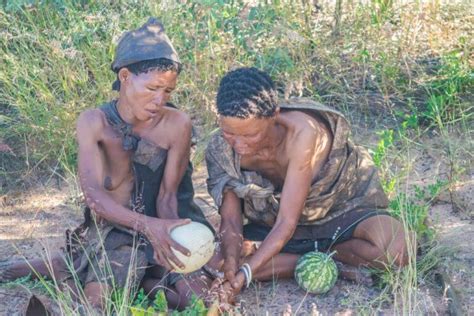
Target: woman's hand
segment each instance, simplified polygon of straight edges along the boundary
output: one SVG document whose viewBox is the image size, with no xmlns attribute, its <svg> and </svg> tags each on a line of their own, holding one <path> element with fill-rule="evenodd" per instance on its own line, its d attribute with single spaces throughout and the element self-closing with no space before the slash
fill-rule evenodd
<svg viewBox="0 0 474 316">
<path fill-rule="evenodd" d="M 166 220 L 155 218 L 149 218 L 143 233 L 148 239 L 154 250 L 154 258 L 157 262 L 159 264 L 169 270 L 173 270 L 172 262 L 183 270 L 184 265 L 175 255 L 171 248 L 173 248 L 185 255 L 190 257 L 190 251 L 172 239 L 170 235 L 171 232 L 175 227 L 185 225 L 190 223 L 191 219 Z"/>
</svg>

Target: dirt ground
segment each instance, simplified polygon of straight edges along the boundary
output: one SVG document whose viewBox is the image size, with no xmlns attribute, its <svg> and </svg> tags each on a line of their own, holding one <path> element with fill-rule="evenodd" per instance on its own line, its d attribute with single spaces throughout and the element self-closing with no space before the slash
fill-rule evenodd
<svg viewBox="0 0 474 316">
<path fill-rule="evenodd" d="M 24 192 L 12 192 L 0 197 L 0 260 L 16 258 L 32 258 L 44 255 L 45 251 L 52 252 L 59 250 L 63 246 L 65 229 L 75 227 L 81 220 L 81 212 L 80 199 L 71 197 L 77 196 L 77 187 L 61 183 L 61 188 L 54 184 L 49 183 Z M 380 289 L 365 287 L 338 279 L 335 287 L 326 295 L 308 295 L 296 285 L 293 280 L 275 280 L 274 282 L 256 283 L 240 295 L 240 310 L 246 315 L 276 315 L 290 309 L 293 314 L 304 315 L 319 313 L 323 315 L 354 315 L 362 313 L 390 315 L 403 313 L 399 307 L 388 304 L 373 306 L 374 299 L 381 294 Z M 437 232 L 436 238 L 440 244 L 449 248 L 453 252 L 442 264 L 452 281 L 452 285 L 460 297 L 463 313 L 468 314 L 474 313 L 474 246 L 472 242 L 474 238 L 473 221 L 474 175 L 472 170 L 467 170 L 454 189 L 454 194 L 443 193 L 430 210 L 430 219 Z M 410 180 L 411 184 L 425 185 L 434 182 L 436 178 L 445 176 L 448 171 L 442 158 L 427 139 L 426 150 L 419 150 L 412 152 L 414 165 Z M 417 291 L 416 314 L 441 315 L 448 314 L 448 299 L 440 286 L 433 282 L 421 281 Z M 205 182 L 206 175 L 205 168 L 199 167 L 195 173 L 196 201 L 205 211 L 211 222 L 218 223 L 219 217 L 207 192 Z M 8 297 L 15 294 L 15 290 L 0 287 L 0 314 L 7 309 Z M 364 138 L 356 132 L 356 137 L 371 143 L 371 138 Z"/>
</svg>

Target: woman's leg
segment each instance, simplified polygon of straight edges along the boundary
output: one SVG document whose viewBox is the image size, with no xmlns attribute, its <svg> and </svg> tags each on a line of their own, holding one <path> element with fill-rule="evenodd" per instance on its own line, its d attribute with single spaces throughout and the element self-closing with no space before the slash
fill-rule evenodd
<svg viewBox="0 0 474 316">
<path fill-rule="evenodd" d="M 0 280 L 4 282 L 8 281 L 12 281 L 18 278 L 24 277 L 29 275 L 33 278 L 37 278 L 39 276 L 51 279 L 55 278 L 58 280 L 67 276 L 69 268 L 67 264 L 66 259 L 63 254 L 58 253 L 47 259 L 39 258 L 28 260 L 23 260 L 7 261 L 0 263 Z M 79 265 L 78 261 L 74 263 L 75 267 Z"/>
<path fill-rule="evenodd" d="M 163 268 L 156 266 L 148 269 L 147 274 L 143 280 L 141 285 L 145 291 L 150 297 L 154 297 L 158 292 L 160 290 L 164 290 L 169 307 L 182 310 L 187 306 L 193 294 L 201 298 L 206 299 L 210 287 L 213 280 L 205 273 L 200 270 L 184 277 L 180 277 L 173 285 L 163 285 L 167 282 L 163 282 Z"/>
</svg>

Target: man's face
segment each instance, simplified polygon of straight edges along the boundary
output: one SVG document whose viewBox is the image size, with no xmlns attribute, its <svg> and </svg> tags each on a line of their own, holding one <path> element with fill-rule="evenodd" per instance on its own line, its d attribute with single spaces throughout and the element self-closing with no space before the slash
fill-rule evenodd
<svg viewBox="0 0 474 316">
<path fill-rule="evenodd" d="M 246 119 L 231 117 L 224 117 L 219 117 L 219 122 L 223 137 L 232 147 L 238 154 L 247 156 L 250 155 L 254 155 L 265 145 L 265 141 L 274 123 L 274 118 L 246 118 Z"/>
<path fill-rule="evenodd" d="M 176 86 L 178 74 L 173 71 L 165 71 L 153 70 L 146 73 L 141 73 L 137 75 L 129 72 L 126 80 L 121 85 L 121 90 L 124 89 L 124 95 L 128 102 L 127 103 L 131 105 L 131 110 L 133 114 L 138 120 L 145 121 L 151 119 L 156 116 L 158 112 L 167 102 L 170 98 L 172 92 Z"/>
</svg>

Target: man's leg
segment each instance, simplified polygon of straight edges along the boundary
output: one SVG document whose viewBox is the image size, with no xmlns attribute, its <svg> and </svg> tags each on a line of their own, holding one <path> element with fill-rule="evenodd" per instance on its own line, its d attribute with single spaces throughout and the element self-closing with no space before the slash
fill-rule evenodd
<svg viewBox="0 0 474 316">
<path fill-rule="evenodd" d="M 297 254 L 284 253 L 280 253 L 271 260 L 255 273 L 254 272 L 253 279 L 260 281 L 268 281 L 277 278 L 281 279 L 290 278 L 294 278 L 294 271 L 296 266 L 297 260 L 302 256 Z"/>
<path fill-rule="evenodd" d="M 372 285 L 372 280 L 369 271 L 358 268 L 362 265 L 373 267 L 385 267 L 389 262 L 401 267 L 405 265 L 408 259 L 405 240 L 405 232 L 401 223 L 392 217 L 386 215 L 372 216 L 358 224 L 353 234 L 353 238 L 332 248 L 338 251 L 335 257 L 340 276 L 344 279 L 367 285 Z M 293 278 L 297 260 L 302 255 L 286 253 L 280 253 L 255 273 L 253 278 L 260 281 L 267 281 L 276 278 Z M 359 251 L 368 258 L 364 261 L 355 262 L 347 259 L 349 257 L 358 256 Z M 251 256 L 255 250 L 245 253 L 244 257 Z M 253 249 L 247 245 L 246 249 Z M 250 241 L 244 241 L 248 243 L 253 243 Z"/>
<path fill-rule="evenodd" d="M 335 245 L 332 249 L 337 251 L 334 257 L 339 261 L 357 267 L 364 266 L 376 268 L 384 268 L 391 266 L 404 267 L 408 262 L 408 258 L 407 235 L 401 223 L 393 217 L 386 215 L 377 215 L 366 219 L 359 223 L 354 231 L 352 238 L 342 243 Z"/>
</svg>

